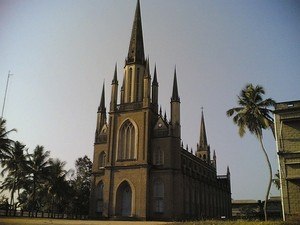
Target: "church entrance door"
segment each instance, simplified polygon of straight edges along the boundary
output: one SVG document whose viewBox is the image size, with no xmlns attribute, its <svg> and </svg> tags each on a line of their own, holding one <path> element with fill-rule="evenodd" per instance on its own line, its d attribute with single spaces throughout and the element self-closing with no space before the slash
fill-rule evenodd
<svg viewBox="0 0 300 225">
<path fill-rule="evenodd" d="M 123 217 L 127 217 L 131 216 L 132 206 L 132 191 L 130 186 L 127 182 L 123 182 L 119 187 L 117 191 L 117 200 L 116 205 L 117 209 L 116 210 L 116 214 Z"/>
</svg>

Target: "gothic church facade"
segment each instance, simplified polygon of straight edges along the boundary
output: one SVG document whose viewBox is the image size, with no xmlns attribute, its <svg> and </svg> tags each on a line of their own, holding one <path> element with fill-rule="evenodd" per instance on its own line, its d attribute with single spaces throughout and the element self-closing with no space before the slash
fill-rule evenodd
<svg viewBox="0 0 300 225">
<path fill-rule="evenodd" d="M 104 218 L 154 220 L 163 220 L 231 217 L 231 203 L 230 174 L 228 169 L 226 175 L 218 176 L 216 170 L 216 157 L 214 152 L 212 159 L 210 148 L 207 142 L 203 112 L 200 127 L 200 138 L 195 155 L 183 147 L 181 139 L 180 103 L 175 69 L 174 75 L 170 119 L 158 109 L 158 78 L 156 68 L 154 68 L 153 80 L 150 72 L 149 61 L 144 55 L 144 49 L 140 5 L 139 1 L 137 1 L 128 54 L 125 64 L 123 80 L 120 89 L 120 97 L 118 93 L 119 82 L 116 67 L 111 86 L 111 99 L 107 119 L 104 91 L 104 85 L 97 115 L 97 122 L 95 138 L 92 177 L 92 188 L 90 202 L 90 218 Z"/>
</svg>

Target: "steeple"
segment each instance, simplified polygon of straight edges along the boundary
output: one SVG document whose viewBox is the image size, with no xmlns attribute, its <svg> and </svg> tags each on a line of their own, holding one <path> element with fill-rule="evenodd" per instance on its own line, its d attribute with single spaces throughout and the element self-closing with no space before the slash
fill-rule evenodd
<svg viewBox="0 0 300 225">
<path fill-rule="evenodd" d="M 173 86 L 173 90 L 171 100 L 171 102 L 180 102 L 180 99 L 178 93 L 177 79 L 176 72 L 176 68 L 175 66 L 174 75 Z"/>
<path fill-rule="evenodd" d="M 213 156 L 212 164 L 216 169 L 217 165 L 216 158 L 216 153 L 214 149 Z"/>
<path fill-rule="evenodd" d="M 202 149 L 206 148 L 208 146 L 207 141 L 207 139 L 205 125 L 203 111 L 202 109 L 201 121 L 200 130 L 200 135 L 199 148 Z"/>
<path fill-rule="evenodd" d="M 144 48 L 143 39 L 142 26 L 141 17 L 140 4 L 139 0 L 137 0 L 137 2 L 132 30 L 127 60 L 126 59 L 126 64 L 136 63 L 140 64 L 144 64 Z"/>
<path fill-rule="evenodd" d="M 205 126 L 203 110 L 202 108 L 201 117 L 200 130 L 200 134 L 199 145 L 197 145 L 197 149 L 198 148 L 196 153 L 197 157 L 201 158 L 202 159 L 208 163 L 210 163 L 210 147 L 207 142 L 207 139 Z"/>
</svg>

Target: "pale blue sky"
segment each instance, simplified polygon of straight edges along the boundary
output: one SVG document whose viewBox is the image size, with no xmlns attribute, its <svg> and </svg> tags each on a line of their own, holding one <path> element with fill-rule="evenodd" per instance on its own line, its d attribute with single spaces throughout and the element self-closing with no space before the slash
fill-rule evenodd
<svg viewBox="0 0 300 225">
<path fill-rule="evenodd" d="M 267 170 L 265 160 L 256 139 L 248 134 L 242 139 L 238 136 L 237 129 L 225 113 L 228 108 L 236 106 L 236 96 L 245 84 L 251 82 L 265 87 L 267 97 L 271 97 L 278 101 L 296 100 L 300 98 L 300 1 L 250 1 L 238 0 L 234 1 L 166 0 L 141 0 L 141 5 L 145 52 L 150 57 L 151 73 L 156 62 L 158 72 L 159 92 L 159 102 L 169 115 L 172 80 L 175 63 L 177 68 L 178 83 L 181 100 L 182 140 L 194 149 L 199 138 L 201 107 L 204 107 L 205 119 L 208 138 L 212 150 L 216 149 L 219 174 L 225 174 L 227 165 L 230 166 L 232 177 L 232 198 L 237 199 L 263 199 L 267 183 Z M 97 106 L 99 105 L 102 83 L 105 79 L 106 87 L 106 103 L 110 102 L 110 87 L 115 63 L 118 62 L 118 79 L 122 80 L 124 61 L 127 54 L 136 0 L 81 0 L 43 0 L 0 0 L 0 103 L 2 107 L 5 86 L 8 70 L 14 74 L 11 78 L 4 115 L 7 120 L 8 128 L 17 128 L 18 132 L 10 137 L 27 144 L 31 150 L 38 144 L 43 145 L 52 155 L 68 162 L 68 168 L 74 167 L 75 159 L 86 154 L 92 158 Z M 277 159 L 274 139 L 269 132 L 265 136 L 265 142 L 275 173 L 277 169 Z M 278 191 L 272 190 L 271 195 L 278 195 Z"/>
</svg>

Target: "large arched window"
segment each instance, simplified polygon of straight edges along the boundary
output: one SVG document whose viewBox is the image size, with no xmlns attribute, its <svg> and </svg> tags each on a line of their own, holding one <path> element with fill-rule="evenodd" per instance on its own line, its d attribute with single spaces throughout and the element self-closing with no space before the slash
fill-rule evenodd
<svg viewBox="0 0 300 225">
<path fill-rule="evenodd" d="M 106 163 L 106 153 L 105 152 L 101 152 L 99 156 L 99 169 L 105 167 Z"/>
<path fill-rule="evenodd" d="M 136 159 L 137 137 L 137 131 L 133 124 L 128 120 L 125 122 L 124 122 L 119 131 L 118 160 L 132 160 Z"/>
<path fill-rule="evenodd" d="M 157 213 L 163 213 L 164 211 L 164 183 L 161 181 L 159 180 L 154 182 L 153 190 L 154 204 L 154 212 Z"/>
<path fill-rule="evenodd" d="M 100 214 L 101 216 L 103 212 L 103 193 L 104 185 L 102 181 L 100 182 L 99 183 L 97 187 L 97 203 L 96 212 Z"/>
</svg>

